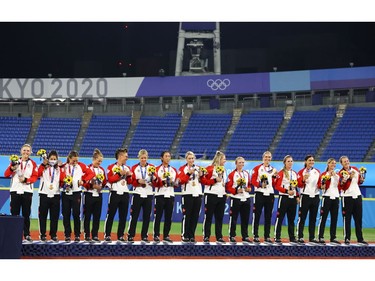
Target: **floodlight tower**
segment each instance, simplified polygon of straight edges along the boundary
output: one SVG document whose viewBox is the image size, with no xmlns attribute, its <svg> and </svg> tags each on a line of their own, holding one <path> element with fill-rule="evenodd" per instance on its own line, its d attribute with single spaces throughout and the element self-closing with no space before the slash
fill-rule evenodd
<svg viewBox="0 0 375 281">
<path fill-rule="evenodd" d="M 175 76 L 192 75 L 221 74 L 221 63 L 220 40 L 220 28 L 218 22 L 181 22 L 179 29 L 176 63 Z"/>
</svg>

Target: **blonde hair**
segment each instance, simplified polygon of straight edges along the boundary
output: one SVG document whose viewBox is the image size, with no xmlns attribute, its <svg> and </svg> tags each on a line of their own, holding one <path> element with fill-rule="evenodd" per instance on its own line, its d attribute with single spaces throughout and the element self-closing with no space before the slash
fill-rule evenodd
<svg viewBox="0 0 375 281">
<path fill-rule="evenodd" d="M 141 149 L 138 153 L 138 157 L 139 159 L 142 155 L 146 155 L 148 158 L 148 154 L 147 150 L 143 149 Z"/>
<path fill-rule="evenodd" d="M 342 165 L 342 161 L 344 158 L 348 158 L 349 160 L 348 156 L 341 156 L 339 159 L 339 161 Z"/>
<path fill-rule="evenodd" d="M 269 151 L 265 151 L 262 156 L 263 159 L 265 155 L 268 154 L 271 156 L 272 159 L 272 153 Z"/>
<path fill-rule="evenodd" d="M 187 159 L 188 156 L 191 155 L 195 158 L 196 158 L 194 153 L 191 151 L 187 151 L 185 155 L 185 159 Z"/>
<path fill-rule="evenodd" d="M 332 161 L 336 161 L 335 158 L 329 158 L 327 161 L 326 171 L 328 171 L 328 166 Z"/>
<path fill-rule="evenodd" d="M 216 151 L 216 153 L 212 161 L 212 165 L 218 166 L 220 165 L 220 161 L 225 155 L 224 153 L 220 151 Z"/>
<path fill-rule="evenodd" d="M 283 169 L 284 175 L 288 180 L 289 178 L 289 174 L 287 169 L 286 171 L 286 168 L 285 163 L 288 158 L 289 158 L 293 159 L 291 155 L 286 155 L 283 159 L 284 166 Z"/>
<path fill-rule="evenodd" d="M 235 162 L 236 165 L 237 163 L 237 161 L 241 159 L 243 159 L 245 161 L 244 157 L 240 156 L 238 157 L 236 157 Z"/>
<path fill-rule="evenodd" d="M 103 157 L 103 155 L 101 151 L 97 148 L 95 148 L 93 154 L 93 159 L 96 159 L 100 157 Z"/>
<path fill-rule="evenodd" d="M 21 152 L 24 147 L 29 147 L 30 149 L 30 153 L 34 153 L 32 152 L 32 148 L 31 145 L 26 143 L 27 144 L 22 145 L 22 146 L 20 150 Z"/>
</svg>

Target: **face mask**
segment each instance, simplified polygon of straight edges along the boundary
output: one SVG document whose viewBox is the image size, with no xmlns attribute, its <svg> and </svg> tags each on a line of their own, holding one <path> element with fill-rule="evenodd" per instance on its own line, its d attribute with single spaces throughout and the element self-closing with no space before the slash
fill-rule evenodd
<svg viewBox="0 0 375 281">
<path fill-rule="evenodd" d="M 57 160 L 49 160 L 49 165 L 54 166 L 57 162 Z"/>
</svg>

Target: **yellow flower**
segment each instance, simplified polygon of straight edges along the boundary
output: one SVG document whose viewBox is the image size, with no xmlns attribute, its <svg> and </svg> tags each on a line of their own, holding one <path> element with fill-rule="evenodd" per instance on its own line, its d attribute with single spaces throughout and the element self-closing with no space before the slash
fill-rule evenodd
<svg viewBox="0 0 375 281">
<path fill-rule="evenodd" d="M 260 178 L 261 182 L 262 181 L 268 180 L 268 178 L 266 174 L 262 174 Z"/>
<path fill-rule="evenodd" d="M 18 155 L 13 154 L 13 155 L 10 156 L 10 161 L 15 162 L 19 161 L 19 159 Z"/>
<path fill-rule="evenodd" d="M 207 174 L 207 169 L 204 167 L 200 167 L 200 172 L 201 170 L 202 174 Z"/>
<path fill-rule="evenodd" d="M 38 156 L 41 156 L 46 155 L 46 150 L 44 149 L 39 149 L 37 153 Z"/>
<path fill-rule="evenodd" d="M 217 174 L 221 174 L 224 173 L 224 166 L 216 166 L 215 170 Z"/>
<path fill-rule="evenodd" d="M 120 167 L 116 166 L 114 166 L 112 170 L 114 174 L 115 173 L 120 173 L 121 171 Z"/>
<path fill-rule="evenodd" d="M 241 178 L 239 178 L 236 180 L 237 186 L 241 187 L 242 186 L 246 184 L 246 183 L 245 179 L 240 177 Z"/>
<path fill-rule="evenodd" d="M 148 166 L 147 171 L 148 174 L 152 174 L 155 173 L 155 169 L 156 170 L 154 166 Z"/>
<path fill-rule="evenodd" d="M 103 182 L 104 178 L 104 175 L 100 173 L 96 175 L 96 179 L 100 182 Z"/>
<path fill-rule="evenodd" d="M 72 176 L 70 175 L 66 175 L 66 177 L 64 179 L 64 183 L 67 185 L 71 185 L 73 180 Z"/>
<path fill-rule="evenodd" d="M 295 188 L 296 187 L 298 183 L 297 180 L 291 180 L 290 182 L 290 186 L 293 188 Z"/>
<path fill-rule="evenodd" d="M 364 167 L 360 167 L 360 169 L 359 169 L 361 174 L 365 174 L 367 171 L 368 170 Z"/>
<path fill-rule="evenodd" d="M 163 178 L 169 178 L 171 176 L 170 172 L 166 171 L 165 173 L 164 171 Z"/>
<path fill-rule="evenodd" d="M 343 177 L 349 177 L 349 175 L 347 171 L 343 170 L 340 172 Z"/>
<path fill-rule="evenodd" d="M 326 174 L 322 176 L 322 183 L 324 181 L 325 182 L 331 179 L 330 175 Z"/>
</svg>

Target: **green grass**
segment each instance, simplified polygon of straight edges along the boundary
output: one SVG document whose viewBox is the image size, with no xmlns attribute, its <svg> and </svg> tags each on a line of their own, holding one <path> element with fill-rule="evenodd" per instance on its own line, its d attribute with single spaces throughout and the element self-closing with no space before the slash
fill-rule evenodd
<svg viewBox="0 0 375 281">
<path fill-rule="evenodd" d="M 365 240 L 369 242 L 375 242 L 375 228 L 363 228 L 363 235 Z M 181 235 L 181 223 L 176 222 L 172 224 L 170 235 Z M 38 223 L 38 219 L 32 219 L 30 227 L 31 231 L 39 231 Z M 337 237 L 339 240 L 343 240 L 343 228 L 338 226 L 337 231 Z M 198 237 L 202 235 L 202 223 L 198 223 L 196 234 Z M 228 224 L 223 224 L 223 233 L 224 237 L 228 237 Z M 287 226 L 283 226 L 282 231 L 282 238 L 288 238 L 287 231 Z M 112 231 L 112 233 L 116 233 L 118 224 L 117 221 L 114 221 Z M 58 231 L 64 231 L 62 220 L 59 220 Z M 139 234 L 141 230 L 142 222 L 138 222 L 137 227 L 136 233 Z M 328 240 L 329 238 L 329 224 L 325 231 L 325 239 Z M 263 236 L 263 225 L 259 225 L 259 234 L 262 239 Z M 100 222 L 99 232 L 103 232 L 104 226 L 104 221 Z M 354 226 L 352 229 L 352 241 L 356 241 L 355 232 Z M 153 225 L 150 221 L 149 231 L 149 235 L 152 235 L 153 230 L 152 229 Z M 308 236 L 308 230 L 305 226 L 304 232 L 305 240 Z M 240 232 L 240 226 L 238 223 L 237 228 L 237 235 L 239 238 Z M 252 228 L 250 223 L 249 225 L 249 234 L 252 238 Z M 271 238 L 273 238 L 274 226 L 271 226 Z M 214 225 L 213 223 L 211 232 L 214 236 Z M 47 222 L 47 235 L 49 228 L 49 222 Z M 128 223 L 127 221 L 125 232 L 127 231 Z M 163 223 L 161 223 L 161 234 L 163 227 Z"/>
</svg>

